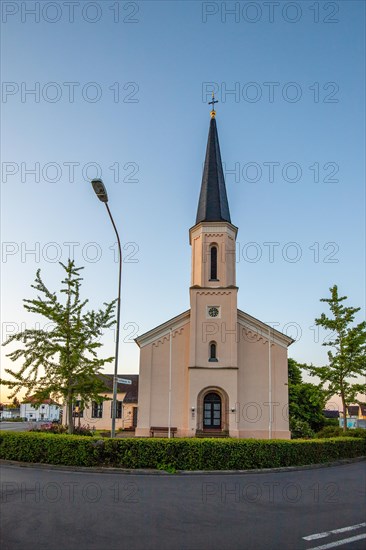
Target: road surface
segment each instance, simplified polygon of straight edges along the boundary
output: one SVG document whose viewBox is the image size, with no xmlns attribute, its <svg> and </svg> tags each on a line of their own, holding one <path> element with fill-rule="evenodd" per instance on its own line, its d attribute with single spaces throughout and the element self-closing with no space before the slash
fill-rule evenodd
<svg viewBox="0 0 366 550">
<path fill-rule="evenodd" d="M 366 546 L 365 483 L 365 461 L 350 464 L 325 468 L 267 473 L 225 474 L 142 475 L 122 473 L 100 473 L 89 471 L 71 471 L 34 467 L 23 467 L 1 464 L 1 550 L 103 550 L 199 550 L 322 550 L 336 548 L 343 550 L 363 550 Z"/>
<path fill-rule="evenodd" d="M 33 427 L 40 426 L 41 423 L 44 423 L 44 421 L 40 422 L 9 422 L 4 421 L 0 422 L 0 430 L 7 431 L 28 431 Z"/>
</svg>

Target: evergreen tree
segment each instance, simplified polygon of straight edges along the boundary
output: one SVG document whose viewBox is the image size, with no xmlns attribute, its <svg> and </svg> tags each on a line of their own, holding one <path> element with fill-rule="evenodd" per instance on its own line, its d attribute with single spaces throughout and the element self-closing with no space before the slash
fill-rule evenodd
<svg viewBox="0 0 366 550">
<path fill-rule="evenodd" d="M 331 297 L 319 300 L 328 304 L 333 317 L 329 317 L 323 313 L 315 320 L 316 324 L 332 332 L 330 339 L 321 345 L 333 347 L 333 351 L 328 351 L 329 365 L 318 367 L 308 367 L 310 375 L 319 377 L 323 386 L 327 385 L 328 394 L 341 396 L 344 422 L 344 432 L 347 428 L 346 423 L 347 406 L 355 401 L 357 394 L 366 391 L 366 384 L 354 381 L 358 378 L 365 380 L 366 372 L 366 322 L 364 321 L 352 327 L 355 315 L 361 308 L 348 307 L 342 304 L 348 298 L 345 296 L 339 297 L 337 284 L 330 288 Z"/>
<path fill-rule="evenodd" d="M 24 346 L 6 355 L 13 361 L 22 360 L 22 365 L 18 370 L 4 369 L 13 378 L 9 380 L 0 379 L 0 382 L 13 390 L 9 398 L 14 397 L 20 390 L 27 388 L 26 398 L 32 393 L 39 402 L 46 398 L 62 399 L 67 407 L 68 415 L 69 433 L 73 433 L 73 406 L 77 398 L 83 403 L 92 400 L 101 401 L 100 393 L 106 389 L 100 376 L 103 365 L 112 361 L 113 357 L 99 359 L 96 352 L 102 345 L 99 341 L 104 329 L 112 327 L 117 322 L 113 319 L 116 300 L 104 304 L 104 309 L 84 311 L 88 300 L 82 301 L 80 297 L 80 287 L 82 279 L 80 275 L 81 268 L 76 268 L 73 261 L 69 260 L 67 266 L 60 262 L 66 273 L 61 291 L 65 298 L 63 301 L 46 287 L 38 270 L 36 275 L 35 284 L 31 285 L 39 294 L 36 299 L 24 300 L 24 308 L 28 311 L 42 316 L 51 322 L 52 326 L 51 330 L 35 329 L 27 329 L 11 336 L 3 345 L 7 345 L 14 341 L 21 342 Z"/>
</svg>

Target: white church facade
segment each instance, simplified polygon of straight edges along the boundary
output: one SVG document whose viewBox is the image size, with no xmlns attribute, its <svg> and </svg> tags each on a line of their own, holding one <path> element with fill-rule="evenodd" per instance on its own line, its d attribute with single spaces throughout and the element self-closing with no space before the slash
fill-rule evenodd
<svg viewBox="0 0 366 550">
<path fill-rule="evenodd" d="M 239 438 L 290 438 L 288 415 L 288 381 L 287 348 L 294 340 L 237 308 L 238 288 L 236 284 L 236 240 L 238 229 L 231 221 L 222 165 L 214 109 L 212 112 L 196 222 L 189 232 L 192 253 L 190 297 L 190 309 L 135 339 L 140 349 L 139 391 L 138 402 L 139 406 L 136 436 L 160 435 L 159 430 L 166 432 L 169 426 L 176 437 L 229 436 Z"/>
</svg>

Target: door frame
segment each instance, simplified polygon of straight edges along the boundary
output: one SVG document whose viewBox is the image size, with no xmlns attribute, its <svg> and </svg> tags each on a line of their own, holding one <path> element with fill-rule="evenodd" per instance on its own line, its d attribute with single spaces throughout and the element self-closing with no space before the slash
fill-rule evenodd
<svg viewBox="0 0 366 550">
<path fill-rule="evenodd" d="M 202 389 L 199 393 L 197 397 L 197 411 L 196 426 L 196 430 L 200 431 L 207 430 L 225 431 L 229 430 L 229 399 L 228 395 L 225 390 L 220 387 L 216 386 L 209 386 Z M 204 398 L 210 393 L 217 393 L 221 400 L 221 428 L 204 428 L 203 424 L 204 414 Z"/>
<path fill-rule="evenodd" d="M 217 392 L 210 392 L 205 395 L 203 402 L 203 430 L 221 430 L 222 422 L 222 400 L 220 394 Z M 215 426 L 214 419 L 215 421 L 214 415 L 215 411 L 215 405 L 219 404 L 219 408 L 216 409 L 220 411 L 219 420 L 219 424 Z M 210 424 L 208 425 L 205 424 L 207 407 L 207 405 L 210 405 L 209 410 L 210 408 Z M 211 399 L 213 400 L 207 401 L 208 396 L 216 396 L 217 400 Z"/>
</svg>

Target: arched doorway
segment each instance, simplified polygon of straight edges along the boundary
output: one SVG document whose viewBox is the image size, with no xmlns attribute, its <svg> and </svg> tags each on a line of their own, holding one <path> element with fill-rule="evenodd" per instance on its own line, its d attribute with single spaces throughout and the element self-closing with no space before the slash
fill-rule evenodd
<svg viewBox="0 0 366 550">
<path fill-rule="evenodd" d="M 210 392 L 204 397 L 203 406 L 203 429 L 210 429 L 208 430 L 217 429 L 221 430 L 222 424 L 222 403 L 221 398 L 219 394 L 215 392 Z"/>
</svg>

